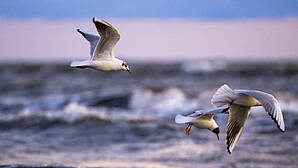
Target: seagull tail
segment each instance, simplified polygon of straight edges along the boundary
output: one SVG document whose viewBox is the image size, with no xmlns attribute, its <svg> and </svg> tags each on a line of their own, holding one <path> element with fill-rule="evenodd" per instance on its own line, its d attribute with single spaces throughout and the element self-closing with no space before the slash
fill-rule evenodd
<svg viewBox="0 0 298 168">
<path fill-rule="evenodd" d="M 70 67 L 75 68 L 85 68 L 89 67 L 89 63 L 84 61 L 73 61 L 72 63 L 71 61 Z"/>
<path fill-rule="evenodd" d="M 217 106 L 218 107 L 220 107 L 231 103 L 234 99 L 236 95 L 235 96 L 235 92 L 227 85 L 225 84 L 223 85 L 218 89 L 217 90 L 213 96 L 211 100 L 211 103 Z"/>
<path fill-rule="evenodd" d="M 185 124 L 191 122 L 192 122 L 193 118 L 192 117 L 188 117 L 184 116 L 178 114 L 177 116 L 176 114 L 175 121 L 177 124 Z"/>
</svg>

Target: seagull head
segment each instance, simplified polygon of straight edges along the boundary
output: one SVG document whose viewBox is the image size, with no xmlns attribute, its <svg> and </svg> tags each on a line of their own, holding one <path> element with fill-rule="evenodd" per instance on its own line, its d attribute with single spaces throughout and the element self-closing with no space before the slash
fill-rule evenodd
<svg viewBox="0 0 298 168">
<path fill-rule="evenodd" d="M 211 131 L 216 134 L 218 141 L 219 139 L 219 135 L 220 131 L 219 127 L 216 128 Z"/>
<path fill-rule="evenodd" d="M 128 64 L 125 62 L 123 62 L 122 65 L 122 70 L 128 71 L 130 75 L 132 74 L 131 70 L 129 68 Z"/>
</svg>

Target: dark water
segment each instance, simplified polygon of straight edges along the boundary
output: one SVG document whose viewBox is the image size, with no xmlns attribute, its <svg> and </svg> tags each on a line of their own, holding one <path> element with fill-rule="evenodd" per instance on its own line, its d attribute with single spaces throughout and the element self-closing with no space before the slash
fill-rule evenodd
<svg viewBox="0 0 298 168">
<path fill-rule="evenodd" d="M 185 64 L 138 64 L 132 65 L 133 75 L 129 76 L 127 72 L 119 72 L 105 73 L 88 70 L 79 70 L 71 69 L 66 65 L 0 65 L 0 162 L 1 167 L 41 166 L 46 167 L 88 166 L 107 167 L 155 167 L 159 168 L 178 167 L 210 167 L 214 168 L 237 167 L 298 167 L 298 65 L 285 63 L 260 64 L 228 64 L 224 62 L 200 62 Z M 225 83 L 236 89 L 257 89 L 272 93 L 277 97 L 281 104 L 287 129 L 285 133 L 280 133 L 275 124 L 261 107 L 254 108 L 245 127 L 244 131 L 231 156 L 227 153 L 225 143 L 225 130 L 227 119 L 227 115 L 217 115 L 216 119 L 221 128 L 220 141 L 217 141 L 216 136 L 209 131 L 193 128 L 189 137 L 185 136 L 184 132 L 185 126 L 174 124 L 173 120 L 176 114 L 185 114 L 197 109 L 214 108 L 209 102 L 216 89 Z"/>
</svg>

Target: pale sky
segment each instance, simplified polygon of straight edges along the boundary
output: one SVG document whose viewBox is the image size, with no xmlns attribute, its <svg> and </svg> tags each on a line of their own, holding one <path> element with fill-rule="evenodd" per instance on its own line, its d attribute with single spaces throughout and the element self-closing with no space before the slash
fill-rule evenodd
<svg viewBox="0 0 298 168">
<path fill-rule="evenodd" d="M 73 60 L 83 60 L 89 58 L 89 43 L 75 30 L 79 28 L 88 31 L 97 32 L 91 20 L 93 16 L 104 19 L 117 27 L 121 35 L 121 39 L 115 48 L 115 55 L 122 59 L 136 61 L 177 61 L 207 59 L 260 60 L 298 60 L 298 1 L 266 0 L 260 1 L 256 0 L 246 1 L 236 0 L 184 1 L 155 0 L 149 1 L 136 0 L 124 1 L 120 0 L 102 1 L 92 1 L 75 0 L 71 1 L 47 0 L 42 1 L 36 0 L 18 0 L 14 1 L 2 0 L 0 4 L 0 61 L 19 62 L 69 62 Z"/>
</svg>

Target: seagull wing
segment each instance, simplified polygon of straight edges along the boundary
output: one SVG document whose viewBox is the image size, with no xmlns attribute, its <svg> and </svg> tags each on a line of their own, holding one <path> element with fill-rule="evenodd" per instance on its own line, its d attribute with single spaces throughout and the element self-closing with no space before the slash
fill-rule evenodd
<svg viewBox="0 0 298 168">
<path fill-rule="evenodd" d="M 285 130 L 285 125 L 284 121 L 283 116 L 280 105 L 276 98 L 271 95 L 267 93 L 255 90 L 237 90 L 236 93 L 242 94 L 253 97 L 254 98 L 259 101 L 264 108 L 265 110 L 271 117 L 277 125 L 280 131 L 284 132 Z"/>
<path fill-rule="evenodd" d="M 193 113 L 187 116 L 192 117 L 201 118 L 203 117 L 207 119 L 212 119 L 216 113 L 228 113 L 229 107 L 225 108 L 219 108 L 211 110 L 198 110 Z"/>
<path fill-rule="evenodd" d="M 213 118 L 215 114 L 205 114 L 203 115 L 199 115 L 201 116 L 197 117 L 197 119 L 200 118 L 200 119 L 209 120 L 213 119 Z"/>
<path fill-rule="evenodd" d="M 116 28 L 115 28 L 110 24 L 103 20 L 97 19 L 98 18 L 93 18 L 93 23 L 94 23 L 101 38 L 97 45 L 93 54 L 92 60 L 105 59 L 110 59 L 114 57 L 113 49 L 116 44 L 119 40 L 120 39 L 120 35 Z"/>
<path fill-rule="evenodd" d="M 80 30 L 81 29 L 77 29 L 77 30 L 85 39 L 89 41 L 90 45 L 90 54 L 91 60 L 93 55 L 93 54 L 97 44 L 100 38 L 98 35 L 88 32 Z"/>
<path fill-rule="evenodd" d="M 235 105 L 236 104 L 232 104 L 230 107 L 229 119 L 228 120 L 226 143 L 228 152 L 231 154 L 236 144 L 239 139 L 242 132 L 247 119 L 250 111 L 250 107 Z"/>
<path fill-rule="evenodd" d="M 227 113 L 229 109 L 229 107 L 225 108 L 220 108 L 209 110 L 198 110 L 193 113 L 187 116 L 198 117 L 202 115 L 210 114 L 223 113 Z"/>
<path fill-rule="evenodd" d="M 213 96 L 211 100 L 211 103 L 218 107 L 221 107 L 225 105 L 229 105 L 235 98 L 236 96 L 234 90 L 229 87 L 229 86 L 225 84 L 223 85 L 219 88 L 217 90 Z"/>
<path fill-rule="evenodd" d="M 229 108 L 216 108 L 218 109 L 208 110 L 199 110 L 186 116 L 180 115 L 176 115 L 175 120 L 175 122 L 179 124 L 184 123 L 182 124 L 189 123 L 190 123 L 194 121 L 199 118 L 209 120 L 213 119 L 214 115 L 217 113 L 225 113 L 227 112 Z"/>
</svg>

